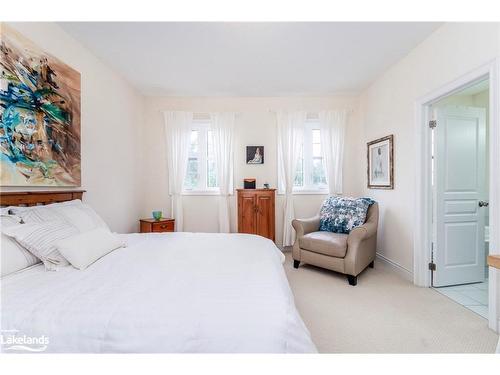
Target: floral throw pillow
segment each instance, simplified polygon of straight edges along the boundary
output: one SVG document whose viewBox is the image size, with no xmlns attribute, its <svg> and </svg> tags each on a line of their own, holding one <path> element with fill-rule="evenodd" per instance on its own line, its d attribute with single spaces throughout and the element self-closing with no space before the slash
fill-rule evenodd
<svg viewBox="0 0 500 375">
<path fill-rule="evenodd" d="M 326 199 L 323 204 L 320 213 L 320 231 L 327 231 L 337 233 L 343 233 L 347 234 L 353 229 L 365 223 L 368 209 L 371 204 L 376 202 L 369 198 L 332 197 Z"/>
</svg>

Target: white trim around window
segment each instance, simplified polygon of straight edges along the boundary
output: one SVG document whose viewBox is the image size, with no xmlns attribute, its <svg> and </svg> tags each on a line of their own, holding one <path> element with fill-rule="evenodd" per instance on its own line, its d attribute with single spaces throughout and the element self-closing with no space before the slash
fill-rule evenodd
<svg viewBox="0 0 500 375">
<path fill-rule="evenodd" d="M 293 193 L 295 195 L 328 195 L 329 193 L 328 189 L 321 189 L 313 190 L 301 189 L 299 190 L 294 190 Z"/>
<path fill-rule="evenodd" d="M 220 194 L 219 190 L 218 188 L 208 189 L 208 188 L 205 190 L 184 190 L 182 193 L 183 196 L 219 196 Z"/>
</svg>

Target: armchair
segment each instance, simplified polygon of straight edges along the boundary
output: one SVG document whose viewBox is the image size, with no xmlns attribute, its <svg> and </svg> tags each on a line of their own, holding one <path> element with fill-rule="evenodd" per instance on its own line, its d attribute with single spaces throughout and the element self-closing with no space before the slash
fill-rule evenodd
<svg viewBox="0 0 500 375">
<path fill-rule="evenodd" d="M 307 219 L 294 219 L 292 224 L 296 232 L 296 239 L 293 246 L 292 255 L 294 262 L 294 268 L 298 268 L 301 262 L 324 268 L 345 274 L 350 285 L 355 286 L 357 282 L 357 276 L 368 266 L 373 268 L 376 252 L 377 232 L 379 211 L 378 204 L 374 203 L 369 207 L 365 223 L 355 228 L 348 234 L 319 231 L 320 223 L 320 215 Z"/>
</svg>

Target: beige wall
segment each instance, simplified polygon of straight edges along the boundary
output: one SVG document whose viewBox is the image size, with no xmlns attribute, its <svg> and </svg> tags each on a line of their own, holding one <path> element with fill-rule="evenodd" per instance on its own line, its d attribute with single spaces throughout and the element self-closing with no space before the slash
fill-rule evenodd
<svg viewBox="0 0 500 375">
<path fill-rule="evenodd" d="M 82 187 L 87 190 L 85 200 L 98 212 L 114 231 L 123 232 L 137 231 L 137 220 L 143 205 L 141 175 L 143 150 L 141 132 L 143 100 L 125 81 L 54 23 L 10 23 L 8 24 L 49 53 L 57 57 L 81 73 L 82 145 Z M 3 190 L 21 190 L 23 189 L 3 188 Z"/>
<path fill-rule="evenodd" d="M 247 177 L 256 177 L 258 187 L 267 182 L 274 188 L 277 184 L 277 171 L 276 128 L 275 115 L 271 110 L 284 109 L 304 109 L 310 111 L 345 108 L 354 110 L 349 116 L 346 142 L 344 176 L 344 195 L 359 195 L 362 191 L 363 180 L 361 176 L 362 161 L 365 157 L 364 149 L 359 142 L 361 131 L 359 124 L 359 112 L 357 98 L 352 96 L 339 96 L 335 97 L 307 98 L 191 98 L 187 97 L 153 98 L 146 98 L 145 125 L 145 163 L 150 166 L 144 170 L 143 180 L 147 190 L 145 196 L 144 215 L 148 215 L 154 209 L 162 209 L 166 214 L 170 214 L 170 199 L 168 195 L 168 185 L 165 155 L 163 110 L 188 110 L 203 113 L 217 111 L 237 111 L 236 124 L 235 155 L 235 188 L 242 187 L 243 179 Z M 218 231 L 217 211 L 217 196 L 184 196 L 185 230 L 190 231 L 201 231 L 214 232 Z M 296 217 L 305 217 L 313 215 L 319 208 L 325 195 L 296 195 L 295 199 Z M 245 161 L 245 145 L 263 145 L 265 149 L 265 165 L 247 165 Z M 282 233 L 283 197 L 278 195 L 276 212 L 277 232 L 277 243 L 281 243 Z M 237 231 L 235 196 L 231 203 L 232 220 L 232 231 Z"/>
<path fill-rule="evenodd" d="M 413 234 L 416 175 L 415 114 L 415 101 L 421 97 L 478 67 L 491 61 L 498 55 L 499 45 L 499 28 L 497 24 L 456 23 L 444 25 L 381 76 L 366 90 L 362 94 L 360 100 L 363 116 L 364 142 L 394 133 L 395 177 L 395 190 L 365 190 L 365 194 L 371 195 L 381 204 L 381 224 L 379 231 L 378 252 L 410 272 L 413 271 Z"/>
</svg>

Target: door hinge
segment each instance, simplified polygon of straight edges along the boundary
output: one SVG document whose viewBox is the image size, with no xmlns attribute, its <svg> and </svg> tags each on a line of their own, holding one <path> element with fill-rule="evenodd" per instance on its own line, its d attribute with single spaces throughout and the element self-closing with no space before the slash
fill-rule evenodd
<svg viewBox="0 0 500 375">
<path fill-rule="evenodd" d="M 429 128 L 432 129 L 436 128 L 437 124 L 437 120 L 430 120 L 429 123 Z"/>
<path fill-rule="evenodd" d="M 432 262 L 431 261 L 428 265 L 429 270 L 434 271 L 436 271 L 436 264 Z"/>
</svg>

